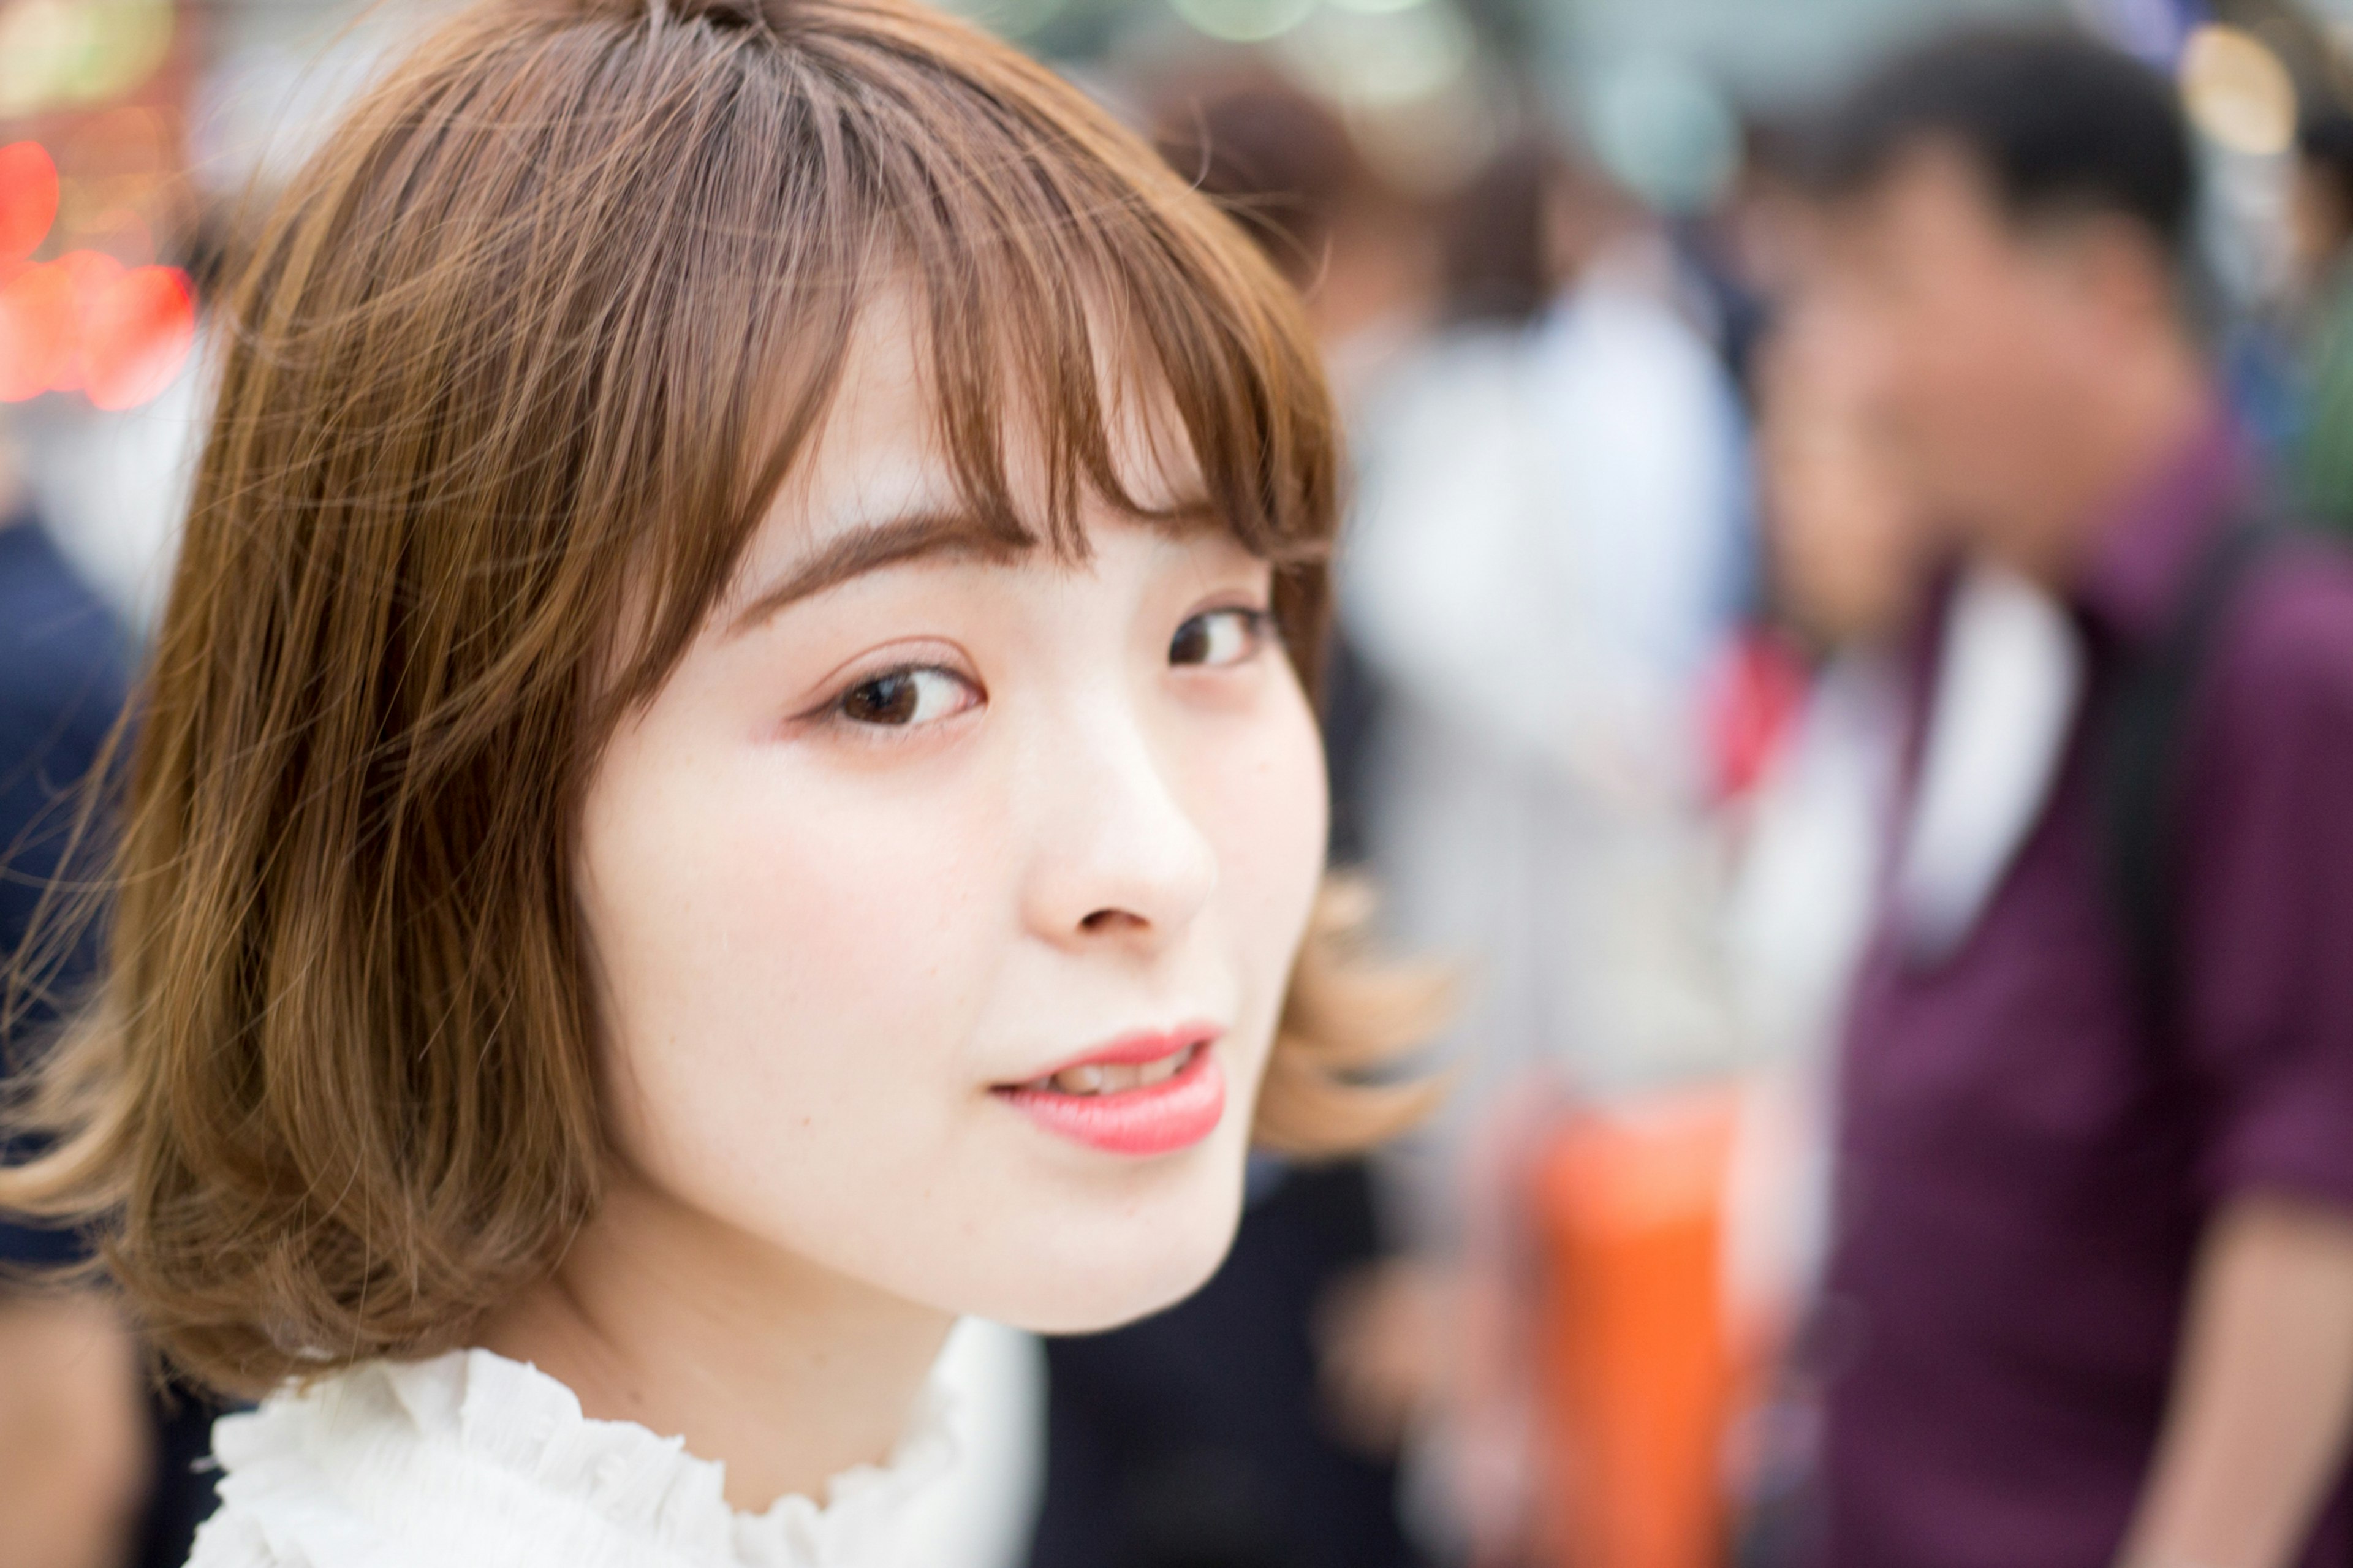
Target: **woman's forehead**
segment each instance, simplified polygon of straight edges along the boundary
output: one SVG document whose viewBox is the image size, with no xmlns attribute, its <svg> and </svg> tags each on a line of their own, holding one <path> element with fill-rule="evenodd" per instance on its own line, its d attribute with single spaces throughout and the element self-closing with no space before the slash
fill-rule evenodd
<svg viewBox="0 0 2353 1568">
<path fill-rule="evenodd" d="M 814 440 L 793 462 L 745 551 L 744 578 L 755 584 L 822 555 L 849 537 L 907 520 L 930 520 L 950 528 L 963 515 L 976 532 L 988 528 L 950 434 L 959 418 L 975 411 L 948 407 L 926 339 L 927 328 L 904 287 L 892 287 L 861 308 Z M 1166 525 L 1198 526 L 1209 522 L 1199 467 L 1166 385 L 1148 366 L 1104 356 L 1095 392 L 1101 431 L 1124 498 Z M 986 412 L 1003 466 L 1004 486 L 1029 538 L 999 537 L 996 542 L 1009 552 L 1053 540 L 1060 552 L 1082 554 L 1052 526 L 1057 456 L 1066 458 L 1078 433 L 1068 428 L 1072 410 L 1039 408 L 1009 370 Z M 1082 497 L 1082 515 L 1097 511 L 1109 497 Z"/>
</svg>

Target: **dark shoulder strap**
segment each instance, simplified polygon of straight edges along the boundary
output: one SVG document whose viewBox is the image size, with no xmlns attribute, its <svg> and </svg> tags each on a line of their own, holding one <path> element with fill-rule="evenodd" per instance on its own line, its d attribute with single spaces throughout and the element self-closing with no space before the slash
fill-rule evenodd
<svg viewBox="0 0 2353 1568">
<path fill-rule="evenodd" d="M 2109 710 L 2099 755 L 2102 845 L 2109 889 L 2147 1017 L 2160 1026 L 2172 1015 L 2178 866 L 2173 831 L 2186 773 L 2183 752 L 2188 716 L 2215 636 L 2249 571 L 2288 530 L 2276 517 L 2258 516 L 2240 521 L 2218 534 L 2197 565 L 2168 627 L 2147 650 L 2126 665 Z"/>
</svg>

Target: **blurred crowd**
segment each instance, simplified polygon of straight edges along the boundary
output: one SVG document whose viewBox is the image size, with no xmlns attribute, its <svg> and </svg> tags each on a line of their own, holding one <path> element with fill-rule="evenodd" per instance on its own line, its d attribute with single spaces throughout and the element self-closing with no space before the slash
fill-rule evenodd
<svg viewBox="0 0 2353 1568">
<path fill-rule="evenodd" d="M 1418 1070 L 1444 1077 L 1444 1108 L 1403 1144 L 1339 1166 L 1258 1162 L 1235 1254 L 1200 1296 L 1129 1329 L 1043 1344 L 979 1329 L 955 1342 L 979 1482 L 937 1531 L 939 1563 L 1045 1568 L 1699 1568 L 1715 1564 L 2353 1563 L 2353 571 L 2335 552 L 2353 521 L 2353 74 L 2321 18 L 2290 6 L 2153 6 L 1924 35 L 1804 103 L 1756 116 L 1700 200 L 1636 179 L 1555 96 L 1496 61 L 1476 127 L 1363 113 L 1287 52 L 1201 39 L 1082 61 L 1080 71 L 1247 226 L 1303 291 L 1346 422 L 1354 482 L 1325 710 L 1337 863 L 1359 868 L 1390 943 L 1452 971 L 1454 1019 Z M 109 4 L 81 77 L 43 79 L 27 54 L 59 0 L 0 3 L 0 947 L 74 867 L 70 783 L 100 754 L 162 575 L 200 395 L 205 295 L 247 184 L 270 180 L 307 110 L 400 34 L 396 16 L 317 37 L 329 63 L 296 69 L 186 6 Z M 101 1299 L 0 1290 L 0 1568 L 177 1563 L 206 1501 L 201 1402 L 142 1382 L 137 1345 Z M 54 1257 L 65 1239 L 0 1226 L 0 1258 Z M 39 997 L 5 1015 L 23 1039 L 43 1020 Z"/>
</svg>

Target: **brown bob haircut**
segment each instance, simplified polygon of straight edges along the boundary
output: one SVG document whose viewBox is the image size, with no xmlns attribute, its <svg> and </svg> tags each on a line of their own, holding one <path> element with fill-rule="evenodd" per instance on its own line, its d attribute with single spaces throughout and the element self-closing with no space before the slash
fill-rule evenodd
<svg viewBox="0 0 2353 1568">
<path fill-rule="evenodd" d="M 1292 291 L 1239 229 L 1071 86 L 973 28 L 898 0 L 494 0 L 450 20 L 363 100 L 275 205 L 226 303 L 216 400 L 128 772 L 102 988 L 17 1109 L 56 1141 L 44 1159 L 0 1176 L 0 1207 L 94 1221 L 107 1268 L 172 1361 L 213 1385 L 247 1392 L 363 1358 L 427 1354 L 461 1343 L 482 1311 L 550 1269 L 597 1204 L 605 1142 L 572 860 L 584 784 L 615 722 L 656 690 L 733 579 L 743 545 L 821 422 L 867 294 L 902 286 L 928 353 L 942 442 L 974 517 L 1015 546 L 1083 555 L 1085 497 L 1178 526 L 1122 489 L 1103 373 L 1108 344 L 1162 391 L 1198 464 L 1202 510 L 1277 568 L 1276 614 L 1292 658 L 1312 679 L 1325 623 L 1337 465 L 1333 411 Z M 1400 1125 L 1423 1095 L 1362 1074 L 1426 1023 L 1427 981 L 1364 960 L 1345 898 L 1327 893 L 1294 976 L 1256 1127 L 1264 1144 L 1309 1154 L 1356 1147 Z M 1017 505 L 1006 442 L 1034 444 L 1047 502 Z"/>
</svg>

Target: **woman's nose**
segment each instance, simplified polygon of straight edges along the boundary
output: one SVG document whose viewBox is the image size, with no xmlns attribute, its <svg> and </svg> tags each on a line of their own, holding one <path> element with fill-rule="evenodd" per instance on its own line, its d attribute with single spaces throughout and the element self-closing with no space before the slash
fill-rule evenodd
<svg viewBox="0 0 2353 1568">
<path fill-rule="evenodd" d="M 1179 787 L 1151 740 L 1133 719 L 1104 717 L 1041 753 L 1026 914 L 1039 934 L 1059 944 L 1159 945 L 1185 931 L 1206 907 L 1219 882 L 1219 860 L 1211 841 L 1187 807 Z"/>
</svg>

